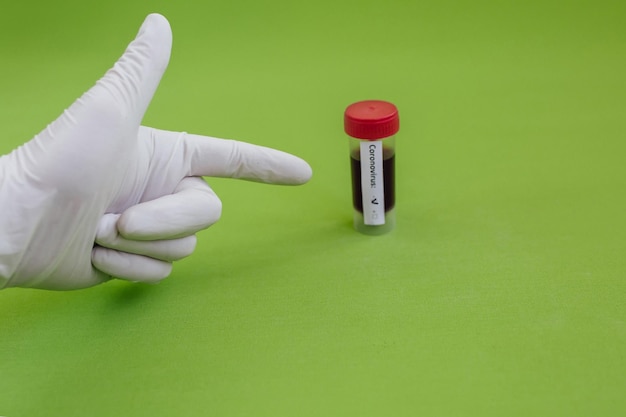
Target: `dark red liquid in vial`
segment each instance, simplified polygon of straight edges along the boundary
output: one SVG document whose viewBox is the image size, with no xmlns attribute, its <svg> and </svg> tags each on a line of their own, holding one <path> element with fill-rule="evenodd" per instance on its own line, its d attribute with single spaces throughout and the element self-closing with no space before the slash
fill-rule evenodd
<svg viewBox="0 0 626 417">
<path fill-rule="evenodd" d="M 394 208 L 395 204 L 395 155 L 392 150 L 383 149 L 383 168 L 384 200 L 386 212 Z M 363 211 L 361 180 L 361 169 L 360 156 L 358 152 L 351 154 L 352 191 L 353 189 L 353 205 L 355 209 L 362 213 Z"/>
</svg>

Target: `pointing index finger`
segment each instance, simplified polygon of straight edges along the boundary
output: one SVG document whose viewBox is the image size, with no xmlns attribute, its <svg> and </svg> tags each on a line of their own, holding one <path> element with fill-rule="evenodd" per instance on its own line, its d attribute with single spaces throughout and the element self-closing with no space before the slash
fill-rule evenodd
<svg viewBox="0 0 626 417">
<path fill-rule="evenodd" d="M 191 134 L 157 131 L 154 140 L 173 139 L 162 136 L 175 135 L 175 140 L 179 141 L 178 146 L 183 149 L 183 159 L 188 170 L 186 174 L 192 176 L 205 176 L 235 178 L 274 184 L 291 185 L 298 185 L 306 183 L 312 177 L 312 170 L 309 164 L 300 158 L 285 152 L 270 148 L 233 140 L 223 139 Z"/>
</svg>

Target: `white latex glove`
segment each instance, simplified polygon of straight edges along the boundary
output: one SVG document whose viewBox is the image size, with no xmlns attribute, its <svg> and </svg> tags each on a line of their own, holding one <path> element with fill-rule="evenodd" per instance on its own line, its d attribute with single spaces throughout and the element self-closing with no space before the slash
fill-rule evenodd
<svg viewBox="0 0 626 417">
<path fill-rule="evenodd" d="M 135 39 L 111 70 L 56 120 L 29 142 L 0 159 L 0 288 L 14 286 L 62 290 L 89 287 L 116 277 L 133 281 L 156 282 L 168 276 L 174 261 L 191 254 L 195 246 L 195 233 L 217 221 L 221 213 L 221 202 L 200 176 L 232 177 L 279 184 L 302 184 L 311 177 L 311 169 L 307 163 L 296 157 L 279 151 L 240 142 L 158 130 L 139 126 L 169 60 L 172 40 L 170 26 L 163 16 L 153 14 L 148 16 Z"/>
</svg>

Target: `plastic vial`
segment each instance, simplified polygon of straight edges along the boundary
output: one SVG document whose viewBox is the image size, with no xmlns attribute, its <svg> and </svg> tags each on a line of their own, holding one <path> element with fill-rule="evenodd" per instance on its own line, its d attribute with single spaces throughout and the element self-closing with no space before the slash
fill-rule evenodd
<svg viewBox="0 0 626 417">
<path fill-rule="evenodd" d="M 376 100 L 370 100 L 354 103 L 347 107 L 344 114 L 344 124 L 345 132 L 350 136 L 349 143 L 351 166 L 353 204 L 354 212 L 354 226 L 356 230 L 365 234 L 376 235 L 387 233 L 395 227 L 395 135 L 399 129 L 399 115 L 396 106 L 389 102 Z"/>
</svg>

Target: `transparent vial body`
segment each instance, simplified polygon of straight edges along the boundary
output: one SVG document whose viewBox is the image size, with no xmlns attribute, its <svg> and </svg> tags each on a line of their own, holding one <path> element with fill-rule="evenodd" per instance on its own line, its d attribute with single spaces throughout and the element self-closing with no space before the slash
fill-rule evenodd
<svg viewBox="0 0 626 417">
<path fill-rule="evenodd" d="M 353 137 L 349 138 L 351 169 L 353 214 L 354 228 L 359 232 L 370 235 L 381 235 L 393 230 L 395 226 L 395 135 L 375 140 L 358 139 Z"/>
</svg>

